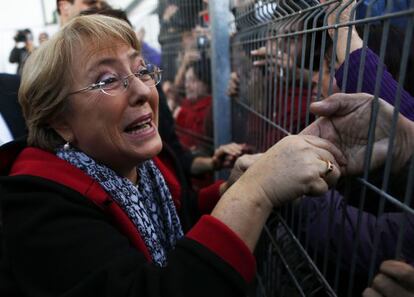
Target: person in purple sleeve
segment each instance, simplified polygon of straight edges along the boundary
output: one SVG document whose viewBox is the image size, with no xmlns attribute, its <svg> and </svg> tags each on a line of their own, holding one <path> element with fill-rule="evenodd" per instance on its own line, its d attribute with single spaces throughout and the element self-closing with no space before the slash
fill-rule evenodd
<svg viewBox="0 0 414 297">
<path fill-rule="evenodd" d="M 336 58 L 340 66 L 335 75 L 337 86 L 341 89 L 343 86 L 345 65 L 347 53 L 347 49 L 349 30 L 351 30 L 351 35 L 348 65 L 349 65 L 345 88 L 343 90 L 347 93 L 363 92 L 371 94 L 375 94 L 375 89 L 377 73 L 382 62 L 376 53 L 371 49 L 364 46 L 363 42 L 354 26 L 350 27 L 346 26 L 337 29 L 337 42 L 335 50 L 336 54 Z M 381 86 L 379 96 L 394 106 L 397 95 L 398 87 L 398 73 L 390 73 L 386 67 L 384 67 L 381 79 Z M 407 73 L 406 78 L 406 83 L 401 91 L 400 108 L 400 112 L 410 120 L 414 120 L 414 102 L 413 91 L 407 91 L 407 86 L 413 86 L 407 80 L 412 79 L 413 75 Z M 338 23 L 348 23 L 352 18 L 352 12 L 354 5 L 354 1 L 344 1 L 344 4 L 340 5 L 328 15 L 328 25 L 334 25 Z M 361 59 L 365 56 L 364 70 L 361 90 L 358 90 L 359 70 Z M 407 71 L 413 71 L 413 56 L 412 50 L 409 59 L 409 65 L 407 65 Z M 397 34 L 401 31 L 392 26 L 389 37 L 393 34 Z M 328 32 L 332 39 L 334 38 L 335 30 L 329 30 Z M 404 41 L 404 35 L 400 40 L 401 48 Z M 327 0 L 321 0 L 324 4 Z M 411 48 L 413 48 L 413 42 L 411 42 Z"/>
<path fill-rule="evenodd" d="M 361 211 L 361 222 L 358 232 L 356 225 L 358 213 L 358 209 L 346 205 L 345 200 L 336 192 L 332 192 L 321 199 L 308 200 L 309 198 L 302 199 L 300 206 L 306 210 L 308 224 L 306 231 L 313 246 L 319 245 L 318 250 L 324 252 L 327 245 L 329 246 L 329 258 L 336 262 L 338 250 L 342 249 L 341 263 L 333 263 L 337 266 L 340 265 L 349 269 L 355 241 L 359 241 L 356 264 L 355 289 L 352 296 L 358 296 L 367 284 L 367 280 L 362 279 L 367 275 L 374 248 L 374 240 L 375 232 L 379 234 L 378 254 L 375 260 L 376 268 L 384 275 L 384 263 L 380 267 L 382 261 L 392 259 L 397 256 L 408 264 L 403 267 L 394 267 L 393 270 L 409 270 L 411 276 L 413 269 L 408 265 L 414 265 L 414 216 L 410 214 L 401 212 L 389 212 L 377 216 Z M 336 94 L 311 105 L 311 111 L 320 117 L 301 133 L 321 137 L 328 140 L 340 148 L 347 160 L 347 166 L 340 169 L 343 175 L 358 175 L 363 173 L 363 161 L 367 148 L 369 123 L 373 106 L 377 103 L 378 115 L 376 123 L 376 131 L 373 142 L 372 161 L 369 168 L 370 172 L 382 171 L 388 151 L 394 108 L 384 100 L 380 99 L 376 103 L 371 94 Z M 408 174 L 409 160 L 413 157 L 414 142 L 414 123 L 400 114 L 396 123 L 393 158 L 390 180 L 390 187 L 396 187 L 400 189 L 400 194 L 394 196 L 402 200 L 406 188 L 405 184 Z M 373 289 L 368 289 L 363 296 L 390 296 L 378 288 L 384 285 L 382 276 L 374 279 Z M 396 250 L 401 228 L 404 228 L 403 233 L 402 247 L 398 254 Z M 345 280 L 344 289 L 349 283 L 349 270 L 345 270 L 341 275 L 341 281 Z M 393 296 L 411 296 L 395 291 Z M 373 290 L 377 290 L 383 295 L 374 295 Z M 359 139 L 358 145 L 355 145 L 355 139 Z M 405 227 L 401 225 L 404 221 Z"/>
<path fill-rule="evenodd" d="M 137 36 L 140 41 L 142 46 L 141 47 L 142 54 L 145 60 L 150 62 L 160 67 L 161 65 L 161 53 L 155 48 L 151 46 L 146 42 L 144 40 L 146 32 L 144 28 L 142 26 L 137 32 Z"/>
<path fill-rule="evenodd" d="M 377 270 L 383 260 L 392 259 L 395 255 L 400 224 L 405 221 L 406 225 L 401 255 L 409 264 L 414 264 L 414 228 L 414 217 L 398 211 L 390 205 L 385 205 L 385 212 L 378 217 L 378 207 L 380 199 L 367 189 L 367 197 L 362 210 L 357 210 L 360 203 L 360 187 L 356 188 L 353 183 L 351 192 L 344 198 L 340 192 L 332 190 L 320 198 L 313 201 L 308 197 L 301 201 L 300 207 L 306 215 L 306 228 L 300 232 L 307 232 L 311 248 L 316 249 L 322 253 L 328 248 L 330 252 L 329 260 L 333 266 L 341 265 L 341 276 L 340 287 L 346 288 L 349 284 L 349 277 L 354 277 L 354 294 L 361 293 L 367 283 L 366 277 L 369 271 L 375 232 L 379 232 L 381 243 L 378 248 L 378 253 L 374 259 Z M 323 97 L 329 97 L 328 85 L 330 78 L 330 69 L 332 54 L 335 50 L 337 61 L 333 92 L 337 92 L 341 89 L 348 93 L 355 93 L 359 91 L 374 95 L 377 72 L 381 62 L 378 56 L 381 44 L 382 27 L 378 25 L 371 25 L 368 43 L 369 48 L 363 49 L 363 43 L 355 27 L 341 27 L 338 32 L 336 49 L 328 46 L 323 68 L 323 76 L 321 88 Z M 382 76 L 379 96 L 394 106 L 397 92 L 400 58 L 394 51 L 400 51 L 404 42 L 404 35 L 401 30 L 391 25 L 390 28 L 384 62 L 385 66 Z M 401 91 L 400 112 L 410 120 L 414 120 L 413 75 L 413 52 L 409 57 L 405 82 Z M 343 5 L 347 6 L 337 20 L 337 15 L 342 6 L 338 7 L 328 15 L 328 25 L 349 22 L 354 1 L 344 1 Z M 358 90 L 358 75 L 362 55 L 366 55 L 361 90 Z M 354 250 L 356 254 L 355 263 L 355 276 L 349 276 L 353 259 L 348 256 Z M 345 63 L 348 54 L 348 73 L 345 83 L 344 77 Z M 351 30 L 350 51 L 346 52 L 349 30 Z M 405 189 L 402 182 L 393 184 L 393 188 Z M 340 248 L 341 248 L 340 263 L 335 263 Z M 335 34 L 335 30 L 330 30 L 329 34 L 333 40 Z M 315 73 L 315 78 L 319 84 L 319 74 Z M 359 244 L 355 245 L 355 238 L 358 238 Z M 360 229 L 357 228 L 360 215 Z M 398 194 L 393 193 L 397 198 Z"/>
<path fill-rule="evenodd" d="M 381 244 L 375 262 L 377 269 L 382 260 L 391 258 L 395 255 L 399 226 L 402 221 L 406 221 L 405 239 L 402 252 L 407 262 L 414 264 L 414 242 L 410 239 L 414 237 L 414 216 L 406 215 L 391 205 L 385 204 L 383 215 L 377 216 L 380 197 L 367 189 L 367 197 L 362 211 L 357 210 L 360 204 L 360 188 L 356 183 L 350 186 L 351 190 L 346 199 L 337 191 L 332 190 L 320 198 L 312 201 L 308 198 L 303 199 L 300 204 L 300 208 L 306 213 L 307 227 L 303 232 L 307 232 L 313 249 L 317 247 L 322 252 L 327 245 L 333 256 L 331 260 L 334 261 L 341 241 L 343 250 L 341 264 L 345 271 L 350 270 L 351 260 L 348 256 L 354 247 L 355 238 L 359 237 L 359 244 L 357 249 L 356 272 L 359 276 L 367 275 L 370 263 L 375 229 L 378 228 L 381 238 Z M 352 28 L 351 36 L 348 76 L 345 88 L 345 93 L 355 93 L 359 91 L 371 94 L 375 94 L 375 85 L 377 72 L 380 61 L 375 51 L 380 52 L 382 29 L 379 25 L 371 25 L 368 44 L 372 49 L 366 48 L 366 57 L 361 90 L 357 90 L 358 76 L 361 54 L 365 51 L 362 47 L 363 43 L 355 28 Z M 391 25 L 387 50 L 384 61 L 386 65 L 381 80 L 381 88 L 379 96 L 394 106 L 397 92 L 398 83 L 395 78 L 398 78 L 400 61 L 395 61 L 395 51 L 402 47 L 404 37 L 400 30 Z M 414 83 L 412 74 L 413 52 L 411 54 L 407 68 L 406 80 L 401 91 L 401 98 L 400 113 L 410 120 L 414 120 L 414 99 L 412 95 Z M 349 27 L 342 27 L 338 32 L 338 41 L 335 51 L 339 69 L 335 73 L 337 91 L 341 88 L 344 81 L 344 65 L 347 53 L 346 46 L 348 39 Z M 344 1 L 346 7 L 338 20 L 336 16 L 341 6 L 328 15 L 329 24 L 349 22 L 352 8 L 351 1 Z M 330 59 L 334 49 L 328 46 L 323 69 L 324 73 L 322 81 L 322 97 L 329 97 L 328 88 Z M 400 197 L 405 189 L 404 180 L 400 180 L 389 187 L 393 196 Z M 358 216 L 360 215 L 361 229 L 357 231 Z M 376 182 L 381 185 L 381 177 L 375 176 Z M 332 29 L 329 33 L 333 39 L 335 33 Z M 320 78 L 317 73 L 315 77 Z"/>
</svg>

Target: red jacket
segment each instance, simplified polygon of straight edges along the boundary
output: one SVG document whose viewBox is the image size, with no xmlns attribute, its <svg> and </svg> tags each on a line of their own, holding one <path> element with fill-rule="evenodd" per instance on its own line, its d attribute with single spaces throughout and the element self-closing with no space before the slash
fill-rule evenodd
<svg viewBox="0 0 414 297">
<path fill-rule="evenodd" d="M 208 135 L 206 129 L 211 130 L 207 128 L 212 125 L 211 111 L 212 107 L 212 96 L 208 96 L 198 100 L 194 102 L 186 99 L 182 102 L 181 107 L 176 119 L 176 126 L 179 138 L 182 145 L 190 149 L 191 149 L 198 145 L 198 143 L 207 137 L 212 137 L 212 135 Z"/>
<path fill-rule="evenodd" d="M 140 234 L 126 214 L 101 187 L 98 183 L 76 167 L 48 152 L 33 147 L 23 148 L 19 155 L 14 152 L 0 152 L 1 159 L 0 170 L 3 176 L 1 184 L 5 185 L 15 177 L 25 177 L 30 176 L 39 177 L 53 183 L 59 184 L 74 190 L 90 200 L 105 213 L 119 230 L 129 239 L 130 243 L 142 253 L 151 262 L 151 257 Z M 253 256 L 245 245 L 234 232 L 214 217 L 205 214 L 198 222 L 186 235 L 185 238 L 193 240 L 204 246 L 214 254 L 230 265 L 236 271 L 248 282 L 252 280 L 254 273 L 255 261 Z M 166 178 L 167 183 L 175 197 L 174 200 L 179 207 L 176 193 L 180 185 L 174 184 L 173 172 L 168 172 L 168 167 L 163 164 L 161 160 L 156 158 L 155 162 Z M 4 179 L 4 174 L 8 172 L 9 177 Z M 18 156 L 13 161 L 13 155 Z M 208 191 L 204 194 L 208 196 Z"/>
</svg>

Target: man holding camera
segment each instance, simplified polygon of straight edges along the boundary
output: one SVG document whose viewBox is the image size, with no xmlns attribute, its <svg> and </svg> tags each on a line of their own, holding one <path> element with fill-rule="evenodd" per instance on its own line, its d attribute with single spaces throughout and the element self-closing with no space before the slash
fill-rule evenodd
<svg viewBox="0 0 414 297">
<path fill-rule="evenodd" d="M 23 30 L 19 30 L 14 38 L 15 42 L 16 42 L 15 46 L 12 50 L 9 57 L 9 63 L 18 63 L 17 74 L 21 75 L 24 64 L 29 55 L 31 54 L 34 49 L 32 32 L 28 28 Z"/>
</svg>

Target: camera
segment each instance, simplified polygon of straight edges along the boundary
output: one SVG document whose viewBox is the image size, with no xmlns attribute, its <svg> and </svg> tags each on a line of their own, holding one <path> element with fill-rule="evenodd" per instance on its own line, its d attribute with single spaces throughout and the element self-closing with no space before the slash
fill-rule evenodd
<svg viewBox="0 0 414 297">
<path fill-rule="evenodd" d="M 197 45 L 198 49 L 203 50 L 201 49 L 205 49 L 209 47 L 209 38 L 208 40 L 207 36 L 201 35 L 199 36 L 197 36 Z"/>
<path fill-rule="evenodd" d="M 19 30 L 14 38 L 15 41 L 18 42 L 26 42 L 27 40 L 26 31 L 22 30 Z"/>
</svg>

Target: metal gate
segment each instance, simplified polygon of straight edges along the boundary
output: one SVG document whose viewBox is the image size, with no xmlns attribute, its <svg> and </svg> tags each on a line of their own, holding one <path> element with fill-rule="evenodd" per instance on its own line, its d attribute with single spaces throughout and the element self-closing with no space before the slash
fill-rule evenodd
<svg viewBox="0 0 414 297">
<path fill-rule="evenodd" d="M 177 71 L 176 57 L 181 48 L 184 32 L 195 32 L 190 30 L 201 22 L 209 36 L 208 47 L 201 48 L 211 59 L 214 111 L 214 137 L 216 146 L 229 139 L 250 144 L 257 151 L 264 151 L 284 136 L 298 133 L 315 119 L 308 109 L 311 102 L 321 100 L 335 92 L 357 93 L 366 92 L 387 100 L 413 121 L 414 113 L 404 109 L 402 102 L 414 101 L 414 48 L 413 43 L 414 1 L 392 0 L 325 0 L 282 0 L 278 1 L 258 0 L 209 1 L 209 22 L 200 12 L 208 8 L 205 2 L 177 0 L 162 2 L 161 18 L 169 5 L 176 5 L 184 18 L 188 20 L 186 29 L 170 29 L 166 26 L 161 36 L 164 62 L 168 79 L 173 80 Z M 338 187 L 322 197 L 303 197 L 294 203 L 276 211 L 269 220 L 256 251 L 258 267 L 257 279 L 249 294 L 250 296 L 360 296 L 363 289 L 367 287 L 377 272 L 381 261 L 388 259 L 399 259 L 414 264 L 414 213 L 412 197 L 413 168 L 397 181 L 391 178 L 391 157 L 380 172 L 369 172 L 368 167 L 371 152 L 367 152 L 364 175 L 343 180 Z M 223 90 L 223 85 L 228 83 L 230 69 L 239 80 L 238 88 L 230 100 Z M 220 110 L 226 111 L 230 102 L 231 112 L 224 121 Z M 224 6 L 232 14 L 232 20 L 220 10 Z M 231 29 L 227 37 L 223 35 L 224 27 Z M 220 59 L 229 55 L 231 59 Z"/>
</svg>

